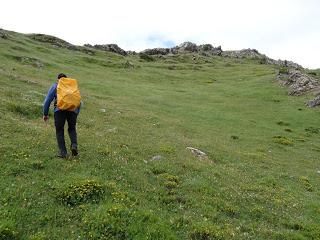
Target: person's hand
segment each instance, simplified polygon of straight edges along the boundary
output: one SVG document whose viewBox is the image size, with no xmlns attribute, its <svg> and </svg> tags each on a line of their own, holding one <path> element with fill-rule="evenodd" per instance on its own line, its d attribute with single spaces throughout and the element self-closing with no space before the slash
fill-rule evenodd
<svg viewBox="0 0 320 240">
<path fill-rule="evenodd" d="M 46 123 L 48 121 L 49 117 L 47 116 L 43 116 L 43 119 Z"/>
</svg>

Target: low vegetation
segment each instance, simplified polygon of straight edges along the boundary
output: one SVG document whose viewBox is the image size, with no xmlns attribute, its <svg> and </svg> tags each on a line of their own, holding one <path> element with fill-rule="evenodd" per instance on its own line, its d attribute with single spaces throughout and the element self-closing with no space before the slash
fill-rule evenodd
<svg viewBox="0 0 320 240">
<path fill-rule="evenodd" d="M 140 54 L 124 56 L 95 49 L 90 55 L 80 48 L 76 51 L 65 42 L 53 37 L 48 40 L 42 35 L 29 36 L 7 31 L 7 37 L 0 37 L 0 193 L 0 239 L 202 239 L 320 239 L 320 223 L 319 108 L 310 109 L 305 106 L 306 96 L 294 97 L 288 96 L 286 87 L 280 87 L 274 78 L 279 71 L 277 67 L 253 59 L 196 55 L 189 53 L 151 57 Z M 78 118 L 79 156 L 63 160 L 55 157 L 57 150 L 52 109 L 48 125 L 41 120 L 41 106 L 47 92 L 61 71 L 78 80 L 84 104 Z M 190 152 L 187 147 L 196 148 L 206 153 L 206 160 L 201 160 Z"/>
</svg>

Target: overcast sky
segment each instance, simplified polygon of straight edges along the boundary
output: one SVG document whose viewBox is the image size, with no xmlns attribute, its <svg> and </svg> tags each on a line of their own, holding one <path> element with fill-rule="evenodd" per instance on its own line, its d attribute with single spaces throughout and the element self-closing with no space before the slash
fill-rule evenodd
<svg viewBox="0 0 320 240">
<path fill-rule="evenodd" d="M 320 0 L 225 0 L 221 1 L 209 0 L 118 0 L 114 1 L 100 0 L 1 0 L 0 28 L 25 33 L 43 33 L 56 36 L 75 44 L 82 45 L 86 43 L 94 44 L 115 43 L 126 50 L 141 50 L 154 47 L 171 47 L 185 41 L 191 41 L 198 44 L 209 43 L 215 46 L 221 45 L 223 50 L 236 50 L 246 48 L 254 48 L 272 58 L 292 60 L 308 68 L 320 68 Z"/>
</svg>

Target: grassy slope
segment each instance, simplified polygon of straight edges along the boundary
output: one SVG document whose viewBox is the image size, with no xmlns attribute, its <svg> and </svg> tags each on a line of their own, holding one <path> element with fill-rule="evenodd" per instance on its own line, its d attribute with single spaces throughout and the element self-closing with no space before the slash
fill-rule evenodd
<svg viewBox="0 0 320 240">
<path fill-rule="evenodd" d="M 170 57 L 152 62 L 145 62 L 134 56 L 125 57 L 98 51 L 95 56 L 69 50 L 56 48 L 48 44 L 35 42 L 23 35 L 11 33 L 11 40 L 0 39 L 0 157 L 0 229 L 2 233 L 24 239 L 187 239 L 320 239 L 319 164 L 320 140 L 316 128 L 312 134 L 304 129 L 312 127 L 318 128 L 320 110 L 304 108 L 305 97 L 287 97 L 285 89 L 279 87 L 274 80 L 276 69 L 272 66 L 259 64 L 250 60 L 201 57 L 194 63 L 188 54 Z M 48 128 L 41 121 L 41 107 L 45 94 L 59 71 L 78 79 L 85 104 L 79 116 L 78 127 L 80 157 L 66 161 L 55 158 L 56 146 L 52 115 Z M 59 199 L 62 191 L 74 194 L 67 186 L 84 184 L 85 180 L 93 180 L 105 190 L 99 202 L 77 200 L 76 206 L 69 206 Z M 207 152 L 213 163 L 196 159 L 186 149 L 189 145 Z M 293 141 L 293 145 L 283 145 L 275 142 L 273 136 L 284 136 Z M 37 58 L 45 65 L 41 68 L 35 67 L 31 60 L 18 60 L 21 56 Z M 133 62 L 136 67 L 132 69 L 123 68 L 123 63 L 127 60 Z M 155 154 L 164 157 L 159 161 L 149 161 Z"/>
</svg>

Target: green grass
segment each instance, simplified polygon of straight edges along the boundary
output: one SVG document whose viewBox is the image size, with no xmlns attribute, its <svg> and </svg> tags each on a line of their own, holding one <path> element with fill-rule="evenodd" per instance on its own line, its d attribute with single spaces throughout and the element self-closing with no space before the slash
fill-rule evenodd
<svg viewBox="0 0 320 240">
<path fill-rule="evenodd" d="M 305 108 L 306 97 L 291 97 L 274 79 L 278 71 L 274 66 L 262 64 L 255 60 L 237 59 L 198 56 L 196 62 L 190 54 L 169 56 L 160 59 L 154 56 L 150 62 L 137 56 L 124 56 L 98 51 L 92 56 L 81 52 L 54 47 L 49 44 L 35 41 L 22 34 L 10 33 L 10 39 L 0 39 L 0 209 L 0 239 L 320 239 L 319 143 L 319 109 Z M 52 110 L 48 127 L 41 120 L 41 105 L 48 90 L 60 71 L 78 80 L 84 104 L 78 119 L 79 157 L 62 160 L 54 157 L 57 151 Z M 209 161 L 200 161 L 185 148 L 189 146 L 196 147 L 208 154 Z M 156 155 L 162 156 L 157 160 L 151 160 Z M 131 63 L 130 68 L 126 67 L 127 60 Z"/>
</svg>

